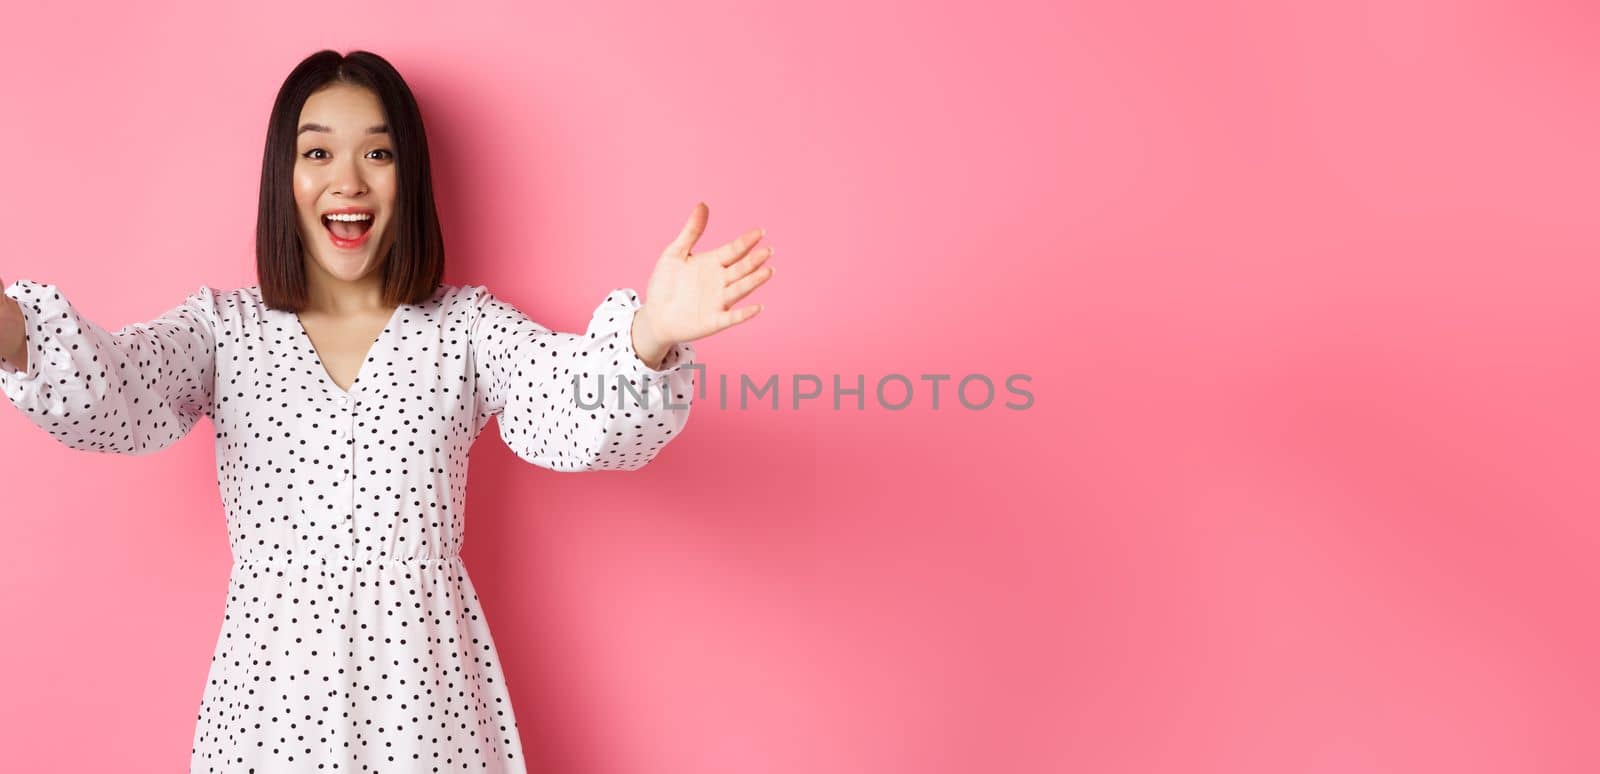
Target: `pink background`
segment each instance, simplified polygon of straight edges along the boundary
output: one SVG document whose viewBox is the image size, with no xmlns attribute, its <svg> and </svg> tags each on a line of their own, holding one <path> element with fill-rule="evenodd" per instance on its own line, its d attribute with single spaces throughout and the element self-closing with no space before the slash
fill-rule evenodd
<svg viewBox="0 0 1600 774">
<path fill-rule="evenodd" d="M 485 283 L 549 326 L 578 331 L 609 287 L 638 287 L 697 199 L 712 207 L 705 247 L 766 226 L 778 272 L 754 321 L 696 344 L 714 377 L 883 374 L 1032 375 L 1033 409 L 970 411 L 919 392 L 913 409 L 834 412 L 825 398 L 796 411 L 698 405 L 686 433 L 644 471 L 565 476 L 521 463 L 487 432 L 475 455 L 466 556 L 501 648 L 533 770 L 569 773 L 967 774 L 971 772 L 1582 772 L 1600 755 L 1597 478 L 1596 183 L 1600 178 L 1599 11 L 1578 2 L 980 3 L 964 8 L 852 1 L 759 8 L 726 0 L 695 4 L 276 3 L 250 12 L 207 3 L 14 6 L 0 35 L 3 279 L 51 281 L 106 328 L 155 316 L 201 283 L 224 289 L 254 283 L 252 244 L 262 138 L 272 98 L 291 66 L 317 48 L 369 48 L 389 58 L 413 85 L 428 121 L 453 283 Z M 0 744 L 12 771 L 182 771 L 219 624 L 229 562 L 208 422 L 166 453 L 138 459 L 66 450 L 10 409 L 0 411 L 8 560 L 0 564 L 5 695 Z"/>
</svg>

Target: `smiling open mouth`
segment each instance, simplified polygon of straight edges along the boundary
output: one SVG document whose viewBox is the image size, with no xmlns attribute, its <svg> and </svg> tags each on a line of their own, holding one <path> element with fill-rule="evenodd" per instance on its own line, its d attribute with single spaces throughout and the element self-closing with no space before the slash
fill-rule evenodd
<svg viewBox="0 0 1600 774">
<path fill-rule="evenodd" d="M 331 241 L 337 248 L 353 248 L 361 246 L 370 234 L 374 220 L 370 213 L 358 213 L 354 214 L 326 214 L 321 217 L 321 221 Z"/>
</svg>

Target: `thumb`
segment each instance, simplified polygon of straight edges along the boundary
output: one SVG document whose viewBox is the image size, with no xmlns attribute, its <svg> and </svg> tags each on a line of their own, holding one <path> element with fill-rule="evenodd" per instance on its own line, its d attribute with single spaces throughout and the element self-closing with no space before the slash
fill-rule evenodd
<svg viewBox="0 0 1600 774">
<path fill-rule="evenodd" d="M 680 257 L 686 256 L 695 243 L 705 230 L 709 215 L 708 208 L 703 202 L 697 202 L 682 230 L 674 240 L 668 245 L 667 252 Z"/>
</svg>

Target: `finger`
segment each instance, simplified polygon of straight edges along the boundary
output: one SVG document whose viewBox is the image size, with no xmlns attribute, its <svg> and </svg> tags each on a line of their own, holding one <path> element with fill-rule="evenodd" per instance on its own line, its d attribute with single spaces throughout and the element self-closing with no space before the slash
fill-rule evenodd
<svg viewBox="0 0 1600 774">
<path fill-rule="evenodd" d="M 764 263 L 773 253 L 773 247 L 767 246 L 760 249 L 751 251 L 741 260 L 735 264 L 724 269 L 723 276 L 725 285 L 729 284 L 744 277 Z"/>
<path fill-rule="evenodd" d="M 740 259 L 765 235 L 765 229 L 757 228 L 746 232 L 737 239 L 718 248 L 714 252 L 720 254 L 718 258 L 720 265 L 728 266 Z"/>
<path fill-rule="evenodd" d="M 680 256 L 687 256 L 694 244 L 703 233 L 707 225 L 709 214 L 708 207 L 702 202 L 697 202 L 679 235 L 671 242 L 667 248 L 668 253 Z"/>
<path fill-rule="evenodd" d="M 774 267 L 768 266 L 763 269 L 752 273 L 732 284 L 725 287 L 723 294 L 723 305 L 727 307 L 732 305 L 769 280 L 774 275 Z"/>
<path fill-rule="evenodd" d="M 718 317 L 718 330 L 722 330 L 744 322 L 755 316 L 763 309 L 763 305 L 755 304 L 724 312 Z"/>
</svg>

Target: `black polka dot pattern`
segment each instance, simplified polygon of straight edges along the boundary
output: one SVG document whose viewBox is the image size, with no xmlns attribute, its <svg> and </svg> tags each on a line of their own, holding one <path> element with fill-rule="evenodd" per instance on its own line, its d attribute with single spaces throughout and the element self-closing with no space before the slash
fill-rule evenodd
<svg viewBox="0 0 1600 774">
<path fill-rule="evenodd" d="M 54 285 L 19 279 L 4 291 L 24 309 L 29 360 L 25 371 L 0 361 L 0 381 L 9 400 L 38 426 L 72 449 L 143 455 L 170 446 L 207 415 L 214 425 L 217 474 L 233 559 L 222 623 L 198 713 L 190 772 L 526 772 L 526 766 L 499 656 L 461 556 L 469 450 L 491 417 L 499 417 L 500 437 L 521 459 L 556 471 L 631 470 L 647 464 L 686 424 L 695 387 L 694 350 L 688 343 L 673 345 L 659 369 L 649 369 L 632 350 L 631 325 L 640 298 L 629 288 L 610 291 L 582 334 L 551 331 L 479 286 L 442 285 L 424 303 L 401 305 L 378 337 L 348 391 L 333 383 L 296 314 L 266 307 L 256 286 L 221 293 L 203 286 L 159 318 L 107 332 L 79 313 Z"/>
</svg>

